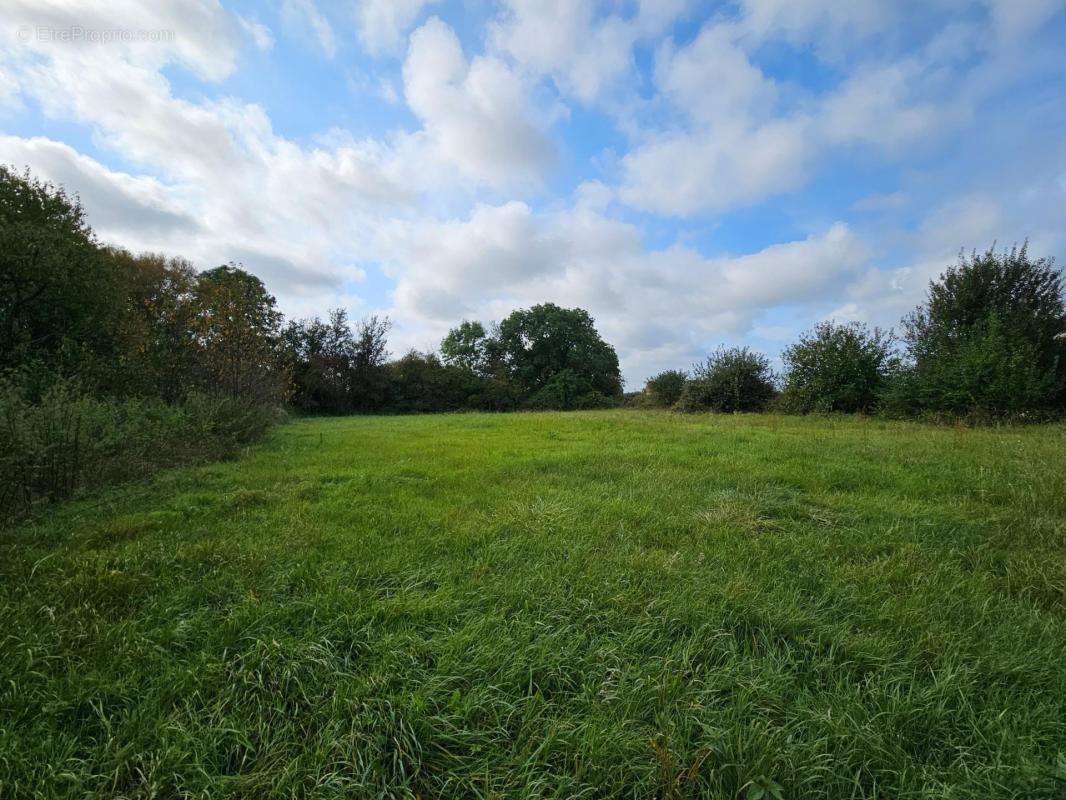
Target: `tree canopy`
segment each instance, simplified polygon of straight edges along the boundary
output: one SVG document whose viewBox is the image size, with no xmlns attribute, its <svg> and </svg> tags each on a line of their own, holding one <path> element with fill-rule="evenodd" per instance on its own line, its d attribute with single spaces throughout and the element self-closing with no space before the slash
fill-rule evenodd
<svg viewBox="0 0 1066 800">
<path fill-rule="evenodd" d="M 496 342 L 509 375 L 527 395 L 532 396 L 563 380 L 569 385 L 567 394 L 576 397 L 595 395 L 610 398 L 621 396 L 622 383 L 617 355 L 613 347 L 604 341 L 596 330 L 593 318 L 583 309 L 564 309 L 550 302 L 513 312 L 499 324 Z"/>
</svg>

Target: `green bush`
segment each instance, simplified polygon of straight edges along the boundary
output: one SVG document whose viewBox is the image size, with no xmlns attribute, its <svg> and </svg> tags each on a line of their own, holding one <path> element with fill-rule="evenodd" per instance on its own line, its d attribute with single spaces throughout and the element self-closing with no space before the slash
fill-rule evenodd
<svg viewBox="0 0 1066 800">
<path fill-rule="evenodd" d="M 619 404 L 620 397 L 607 395 L 590 388 L 587 380 L 582 375 L 571 369 L 563 369 L 550 377 L 544 386 L 527 399 L 525 406 L 533 410 L 568 409 L 591 409 L 612 407 Z"/>
<path fill-rule="evenodd" d="M 688 376 L 685 372 L 677 370 L 666 370 L 649 379 L 646 383 L 644 392 L 653 406 L 668 407 L 673 407 L 680 399 L 685 386 L 688 380 Z"/>
<path fill-rule="evenodd" d="M 36 505 L 68 498 L 84 488 L 125 482 L 169 466 L 228 457 L 245 444 L 258 439 L 276 419 L 277 412 L 236 399 L 192 394 L 183 403 L 171 405 L 155 399 L 102 399 L 85 395 L 70 383 L 57 383 L 33 403 L 25 390 L 11 383 L 0 384 L 0 521 L 11 521 Z"/>
<path fill-rule="evenodd" d="M 1031 260 L 1024 247 L 997 254 L 993 250 L 963 258 L 929 286 L 927 301 L 903 321 L 907 362 L 885 397 L 891 412 L 910 414 L 948 414 L 978 418 L 1013 418 L 1059 412 L 1066 406 L 1066 342 L 1057 337 L 1066 329 L 1066 306 L 1063 299 L 1062 277 L 1051 260 Z"/>
<path fill-rule="evenodd" d="M 694 367 L 692 377 L 685 386 L 678 403 L 678 408 L 683 411 L 749 412 L 763 410 L 775 394 L 773 375 L 768 360 L 765 356 L 746 347 L 738 348 L 720 348 L 709 356 L 706 361 Z"/>
<path fill-rule="evenodd" d="M 785 366 L 785 384 L 781 401 L 782 409 L 799 412 L 867 412 L 873 409 L 882 393 L 889 373 L 894 363 L 892 353 L 892 336 L 876 328 L 872 330 L 859 323 L 843 324 L 825 322 L 818 325 L 785 351 L 782 358 Z"/>
</svg>

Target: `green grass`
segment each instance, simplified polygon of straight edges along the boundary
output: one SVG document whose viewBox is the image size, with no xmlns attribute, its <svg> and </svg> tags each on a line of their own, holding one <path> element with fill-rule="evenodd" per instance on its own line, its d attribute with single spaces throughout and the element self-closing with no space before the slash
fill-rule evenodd
<svg viewBox="0 0 1066 800">
<path fill-rule="evenodd" d="M 0 533 L 0 797 L 709 797 L 1062 798 L 1066 785 L 1066 426 L 968 430 L 859 419 L 706 416 L 613 412 L 301 420 L 282 427 L 236 462 L 165 472 L 147 484 L 114 490 L 62 506 L 34 524 Z"/>
</svg>

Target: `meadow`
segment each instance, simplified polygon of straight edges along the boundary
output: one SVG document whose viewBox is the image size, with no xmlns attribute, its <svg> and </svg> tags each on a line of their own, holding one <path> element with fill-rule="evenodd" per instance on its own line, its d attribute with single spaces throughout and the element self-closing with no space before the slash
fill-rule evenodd
<svg viewBox="0 0 1066 800">
<path fill-rule="evenodd" d="M 261 797 L 1062 798 L 1066 789 L 1066 425 L 966 429 L 861 418 L 614 411 L 296 419 L 233 461 L 166 471 L 144 482 L 92 493 L 0 533 L 0 797 Z"/>
</svg>

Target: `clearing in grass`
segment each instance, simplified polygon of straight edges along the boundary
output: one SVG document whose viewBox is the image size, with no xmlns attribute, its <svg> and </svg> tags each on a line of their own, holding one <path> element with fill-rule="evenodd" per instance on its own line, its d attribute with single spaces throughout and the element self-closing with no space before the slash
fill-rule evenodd
<svg viewBox="0 0 1066 800">
<path fill-rule="evenodd" d="M 0 797 L 536 796 L 715 797 L 1061 797 L 1066 790 L 1066 483 L 1066 425 L 969 430 L 873 420 L 609 412 L 306 419 L 283 426 L 237 461 L 162 473 L 149 483 L 86 496 L 0 535 Z"/>
</svg>

